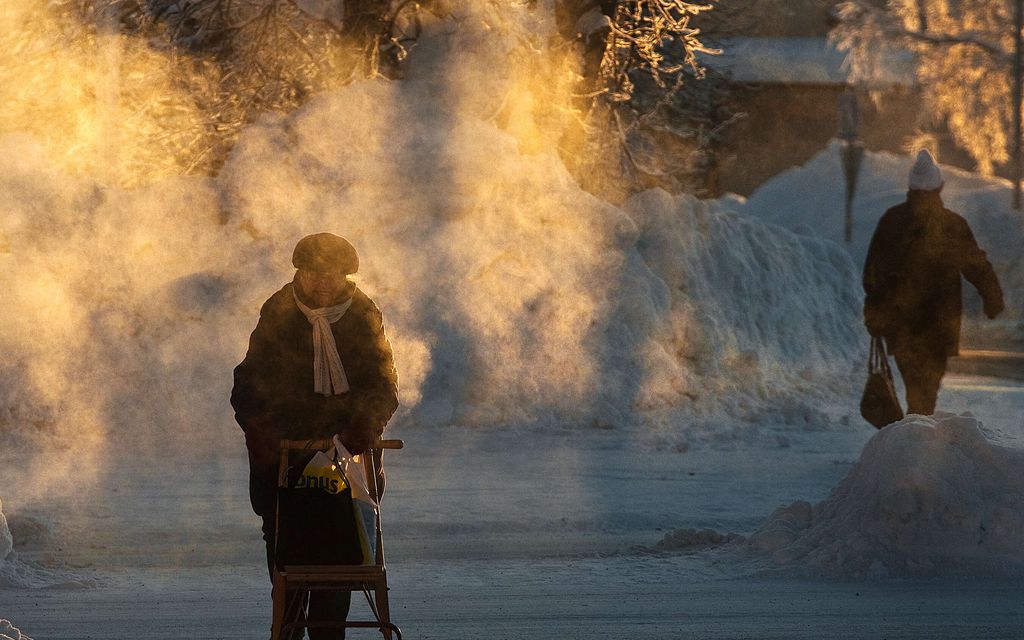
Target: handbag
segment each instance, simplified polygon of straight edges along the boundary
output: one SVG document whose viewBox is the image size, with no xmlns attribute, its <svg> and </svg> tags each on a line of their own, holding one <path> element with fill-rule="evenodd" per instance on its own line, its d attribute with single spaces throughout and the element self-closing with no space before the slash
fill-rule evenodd
<svg viewBox="0 0 1024 640">
<path fill-rule="evenodd" d="M 879 338 L 873 337 L 868 362 L 868 378 L 863 393 L 860 405 L 860 411 L 863 418 L 876 427 L 880 429 L 894 422 L 901 420 L 904 416 L 896 391 L 883 340 Z"/>
</svg>

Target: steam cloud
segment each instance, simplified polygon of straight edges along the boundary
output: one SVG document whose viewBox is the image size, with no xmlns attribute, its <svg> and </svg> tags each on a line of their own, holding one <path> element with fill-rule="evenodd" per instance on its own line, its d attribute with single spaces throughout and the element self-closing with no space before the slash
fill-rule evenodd
<svg viewBox="0 0 1024 640">
<path fill-rule="evenodd" d="M 0 347 L 6 355 L 0 378 L 0 432 L 49 434 L 75 442 L 79 471 L 126 442 L 159 450 L 177 446 L 235 449 L 241 446 L 227 403 L 233 365 L 241 359 L 261 301 L 291 277 L 290 250 L 302 235 L 327 229 L 350 238 L 361 254 L 360 284 L 381 305 L 401 376 L 403 409 L 397 419 L 408 424 L 681 424 L 671 412 L 728 410 L 743 415 L 774 405 L 784 419 L 818 420 L 806 403 L 848 389 L 848 364 L 859 353 L 854 269 L 839 249 L 778 230 L 765 230 L 693 199 L 652 192 L 629 203 L 629 214 L 582 191 L 554 152 L 568 109 L 573 60 L 550 49 L 554 29 L 550 15 L 518 4 L 474 3 L 426 26 L 403 81 L 366 80 L 317 98 L 289 117 L 269 115 L 244 133 L 217 178 L 164 177 L 151 166 L 130 180 L 110 181 L 108 171 L 131 172 L 139 163 L 104 164 L 93 151 L 78 157 L 77 134 L 48 135 L 45 123 L 0 138 L 0 186 L 7 204 L 0 228 L 6 250 L 0 256 L 7 300 L 0 310 Z M 59 67 L 37 66 L 14 69 L 78 87 L 80 93 L 91 80 Z M 49 459 L 31 477 L 60 478 Z M 793 313 L 749 312 L 782 301 Z M 39 116 L 59 120 L 83 111 L 73 100 L 63 114 Z M 816 295 L 814 307 L 796 302 Z"/>
</svg>

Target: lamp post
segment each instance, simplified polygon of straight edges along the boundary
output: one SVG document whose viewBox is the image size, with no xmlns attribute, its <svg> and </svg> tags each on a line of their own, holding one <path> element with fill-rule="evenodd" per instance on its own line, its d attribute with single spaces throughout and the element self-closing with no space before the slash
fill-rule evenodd
<svg viewBox="0 0 1024 640">
<path fill-rule="evenodd" d="M 840 152 L 846 185 L 845 202 L 844 239 L 847 244 L 852 243 L 853 227 L 853 203 L 857 180 L 864 153 L 864 145 L 858 138 L 858 106 L 856 94 L 850 86 L 839 96 L 838 105 L 839 137 L 842 142 Z"/>
</svg>

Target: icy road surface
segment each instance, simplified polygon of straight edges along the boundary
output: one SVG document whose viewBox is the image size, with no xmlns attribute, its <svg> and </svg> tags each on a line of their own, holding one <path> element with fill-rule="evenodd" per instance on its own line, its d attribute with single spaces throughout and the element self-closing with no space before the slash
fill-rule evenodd
<svg viewBox="0 0 1024 640">
<path fill-rule="evenodd" d="M 749 533 L 777 506 L 799 499 L 821 501 L 847 472 L 873 430 L 853 420 L 825 431 L 785 428 L 748 440 L 724 439 L 679 452 L 655 437 L 636 438 L 617 430 L 420 430 L 391 434 L 406 440 L 406 450 L 389 454 L 389 484 L 384 513 L 394 617 L 409 639 L 534 638 L 1024 638 L 1024 588 L 1020 581 L 943 578 L 841 581 L 757 575 L 727 552 L 665 554 L 648 551 L 670 529 L 692 527 Z M 20 555 L 96 582 L 83 588 L 0 589 L 0 614 L 36 640 L 82 638 L 258 638 L 268 636 L 269 594 L 256 518 L 248 510 L 245 461 L 240 451 L 221 458 L 151 460 L 128 457 L 111 466 L 94 490 L 71 498 L 45 499 L 33 495 L 31 480 L 18 476 L 16 452 L 0 452 L 0 478 L 6 491 L 3 507 L 14 531 L 36 531 L 35 537 L 20 544 Z M 944 409 L 971 410 L 1004 444 L 1024 439 L 1024 385 L 1002 380 L 950 376 L 939 401 Z M 376 633 L 351 631 L 350 637 L 375 637 Z"/>
</svg>

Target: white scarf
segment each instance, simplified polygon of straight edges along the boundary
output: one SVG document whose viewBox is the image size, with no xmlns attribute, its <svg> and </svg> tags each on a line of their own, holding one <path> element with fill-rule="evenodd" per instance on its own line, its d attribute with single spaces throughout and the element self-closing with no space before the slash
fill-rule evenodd
<svg viewBox="0 0 1024 640">
<path fill-rule="evenodd" d="M 350 387 L 341 361 L 330 325 L 338 321 L 346 312 L 352 304 L 352 297 L 338 305 L 316 309 L 312 309 L 301 302 L 293 288 L 293 296 L 298 307 L 312 325 L 313 331 L 314 363 L 314 392 L 328 397 L 333 389 L 333 395 L 339 395 L 349 391 Z"/>
</svg>

